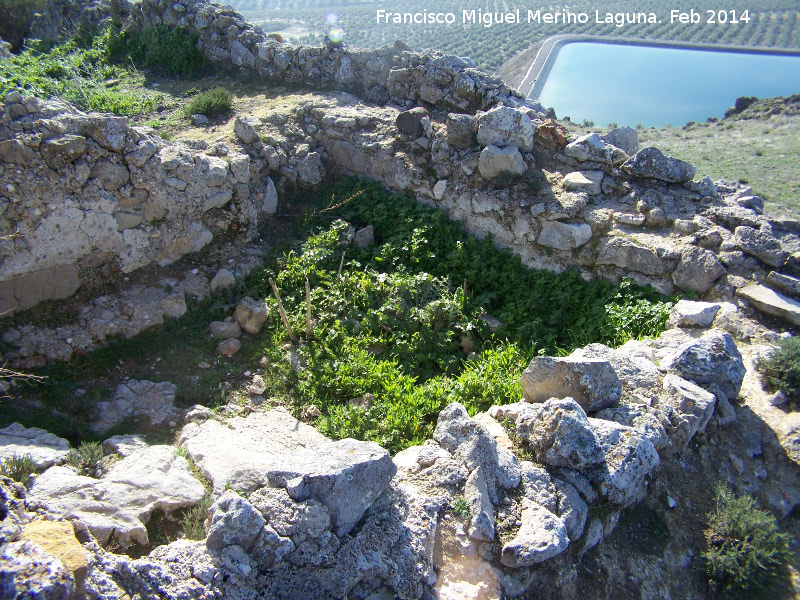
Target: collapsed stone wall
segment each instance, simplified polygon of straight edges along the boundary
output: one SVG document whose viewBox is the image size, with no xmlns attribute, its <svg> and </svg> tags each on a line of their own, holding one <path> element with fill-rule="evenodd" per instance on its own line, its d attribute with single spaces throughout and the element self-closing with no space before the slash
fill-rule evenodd
<svg viewBox="0 0 800 600">
<path fill-rule="evenodd" d="M 800 324 L 800 306 L 795 303 L 800 287 L 800 222 L 763 216 L 763 199 L 753 194 L 750 186 L 704 178 L 696 182 L 693 165 L 665 156 L 655 148 L 638 149 L 638 135 L 630 128 L 616 129 L 603 136 L 592 134 L 567 143 L 566 131 L 535 108 L 496 107 L 473 115 L 443 112 L 430 114 L 425 108 L 373 107 L 353 97 L 323 95 L 299 101 L 290 113 L 273 111 L 259 121 L 240 119 L 235 130 L 248 152 L 269 161 L 279 187 L 288 182 L 310 183 L 300 166 L 308 152 L 319 154 L 328 170 L 371 177 L 396 190 L 412 189 L 421 201 L 440 208 L 476 236 L 492 235 L 495 242 L 514 251 L 530 267 L 558 271 L 577 267 L 587 278 L 602 277 L 616 281 L 625 276 L 669 294 L 685 290 L 716 300 L 732 301 L 737 293 L 762 310 Z M 275 158 L 277 152 L 287 158 L 282 162 Z"/>
<path fill-rule="evenodd" d="M 126 118 L 81 112 L 58 100 L 43 101 L 14 92 L 8 95 L 0 108 L 0 237 L 0 312 L 24 309 L 46 299 L 67 297 L 76 291 L 87 273 L 108 262 L 125 274 L 155 262 L 164 267 L 187 253 L 202 249 L 218 234 L 237 228 L 245 239 L 254 236 L 259 220 L 276 210 L 277 196 L 272 181 L 261 172 L 261 164 L 220 144 L 203 150 L 183 144 L 168 144 L 146 128 L 131 127 Z"/>
<path fill-rule="evenodd" d="M 160 24 L 198 33 L 198 46 L 216 65 L 238 69 L 274 80 L 320 86 L 336 86 L 358 95 L 368 101 L 383 104 L 391 101 L 401 104 L 423 102 L 453 110 L 474 111 L 500 102 L 515 105 L 524 99 L 498 79 L 478 70 L 470 59 L 430 52 L 413 52 L 401 42 L 374 50 L 353 49 L 335 43 L 322 47 L 293 46 L 266 35 L 259 27 L 250 25 L 241 15 L 228 8 L 202 1 L 173 2 L 164 0 L 144 0 L 133 6 L 126 29 L 151 28 Z"/>
</svg>

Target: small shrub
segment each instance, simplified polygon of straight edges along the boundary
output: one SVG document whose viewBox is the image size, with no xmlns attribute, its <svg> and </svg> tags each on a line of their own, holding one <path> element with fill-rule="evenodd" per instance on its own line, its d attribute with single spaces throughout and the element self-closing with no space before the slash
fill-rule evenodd
<svg viewBox="0 0 800 600">
<path fill-rule="evenodd" d="M 232 109 L 233 103 L 233 98 L 230 92 L 220 87 L 216 87 L 197 95 L 184 110 L 186 116 L 188 117 L 193 114 L 202 114 L 208 117 L 228 113 Z"/>
<path fill-rule="evenodd" d="M 711 586 L 725 598 L 747 598 L 769 586 L 778 574 L 780 567 L 790 559 L 787 534 L 779 533 L 775 518 L 767 512 L 758 508 L 753 498 L 746 495 L 737 498 L 731 490 L 722 484 L 715 489 L 716 503 L 714 510 L 710 513 L 705 535 L 709 549 L 702 555 L 706 565 L 706 571 L 711 580 Z"/>
<path fill-rule="evenodd" d="M 36 473 L 37 469 L 36 464 L 32 456 L 29 454 L 19 455 L 15 454 L 0 461 L 0 475 L 10 478 L 16 482 L 24 484 L 28 483 L 30 476 Z"/>
<path fill-rule="evenodd" d="M 205 538 L 205 521 L 207 517 L 208 510 L 212 504 L 211 496 L 207 495 L 203 499 L 200 504 L 189 508 L 184 511 L 182 521 L 184 538 L 191 540 L 201 540 Z"/>
<path fill-rule="evenodd" d="M 169 74 L 197 77 L 203 74 L 210 64 L 209 60 L 196 46 L 198 33 L 189 33 L 179 28 L 170 28 L 162 25 L 152 29 L 123 32 L 112 28 L 107 31 L 107 56 L 109 61 L 126 64 L 131 61 L 139 67 L 150 68 Z"/>
<path fill-rule="evenodd" d="M 93 477 L 97 475 L 100 463 L 104 457 L 104 453 L 101 445 L 97 442 L 82 442 L 78 448 L 71 449 L 67 455 L 66 459 L 68 464 L 76 469 L 86 476 Z"/>
<path fill-rule="evenodd" d="M 765 359 L 757 360 L 756 369 L 762 374 L 762 378 L 765 388 L 771 392 L 782 390 L 792 402 L 800 401 L 800 338 L 793 337 L 778 342 L 778 349 Z"/>
</svg>

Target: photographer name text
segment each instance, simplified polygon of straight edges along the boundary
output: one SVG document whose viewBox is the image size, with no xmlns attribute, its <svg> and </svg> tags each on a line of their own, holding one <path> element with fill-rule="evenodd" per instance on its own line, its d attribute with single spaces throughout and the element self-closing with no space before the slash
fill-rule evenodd
<svg viewBox="0 0 800 600">
<path fill-rule="evenodd" d="M 593 23 L 611 25 L 619 28 L 636 24 L 656 24 L 664 22 L 688 25 L 736 25 L 749 23 L 750 19 L 749 10 L 712 10 L 706 9 L 670 10 L 668 14 L 659 14 L 652 12 L 602 12 L 595 10 L 594 14 L 583 12 L 528 10 L 523 12 L 519 9 L 506 12 L 489 11 L 480 9 L 461 10 L 460 20 L 458 14 L 451 12 L 390 12 L 383 10 L 376 10 L 376 24 L 413 25 L 452 25 L 457 23 L 465 25 L 478 25 L 488 28 L 499 24 L 564 25 Z"/>
</svg>

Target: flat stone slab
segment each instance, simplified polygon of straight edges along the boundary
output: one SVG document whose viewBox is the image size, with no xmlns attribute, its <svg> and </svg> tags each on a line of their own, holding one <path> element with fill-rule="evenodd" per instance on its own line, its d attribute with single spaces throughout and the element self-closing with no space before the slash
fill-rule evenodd
<svg viewBox="0 0 800 600">
<path fill-rule="evenodd" d="M 707 327 L 711 325 L 721 307 L 720 303 L 714 303 L 685 300 L 681 299 L 672 309 L 667 322 L 667 328 L 678 327 Z"/>
<path fill-rule="evenodd" d="M 800 303 L 765 286 L 758 284 L 753 284 L 737 289 L 736 294 L 745 299 L 759 311 L 772 315 L 780 317 L 796 325 L 800 325 Z"/>
<path fill-rule="evenodd" d="M 18 423 L 14 423 L 0 431 L 0 460 L 9 458 L 15 455 L 20 456 L 30 454 L 39 469 L 44 469 L 64 461 L 70 448 L 69 441 L 39 428 L 26 428 Z"/>
<path fill-rule="evenodd" d="M 119 462 L 101 479 L 82 476 L 69 467 L 53 466 L 35 479 L 30 493 L 31 501 L 46 506 L 49 510 L 66 518 L 73 517 L 85 524 L 100 543 L 104 543 L 113 535 L 123 547 L 135 542 L 145 546 L 149 543 L 145 525 L 154 511 L 170 512 L 177 509 L 198 504 L 205 495 L 205 488 L 192 474 L 188 460 L 176 455 L 174 447 L 161 445 L 140 449 Z"/>
<path fill-rule="evenodd" d="M 187 450 L 190 458 L 211 482 L 216 495 L 223 493 L 226 487 L 248 492 L 264 487 L 282 487 L 298 502 L 311 498 L 327 506 L 336 535 L 345 535 L 351 530 L 374 500 L 387 488 L 397 469 L 388 452 L 375 443 L 347 439 L 332 441 L 310 426 L 299 421 L 283 408 L 234 418 L 224 423 L 210 419 L 201 424 L 191 423 L 185 427 L 178 444 Z"/>
<path fill-rule="evenodd" d="M 169 382 L 163 382 L 157 383 L 145 380 L 126 380 L 117 387 L 111 400 L 98 403 L 96 410 L 97 419 L 88 425 L 94 432 L 102 432 L 107 431 L 126 419 L 144 419 L 152 426 L 165 424 L 171 421 L 179 421 L 182 417 L 182 411 L 174 407 L 173 403 L 177 392 L 177 386 Z"/>
</svg>

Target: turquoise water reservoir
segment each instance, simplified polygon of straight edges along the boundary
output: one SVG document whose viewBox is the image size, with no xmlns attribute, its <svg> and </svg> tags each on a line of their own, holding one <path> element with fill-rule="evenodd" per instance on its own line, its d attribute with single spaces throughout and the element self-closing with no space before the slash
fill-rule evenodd
<svg viewBox="0 0 800 600">
<path fill-rule="evenodd" d="M 621 125 L 663 126 L 667 122 L 679 127 L 690 121 L 704 122 L 708 117 L 721 117 L 739 96 L 772 97 L 800 93 L 800 57 L 640 46 L 578 42 L 565 44 L 559 52 L 538 99 L 545 107 L 553 106 L 559 118 L 566 116 L 577 122 L 588 119 L 602 126 L 614 121 Z"/>
</svg>

